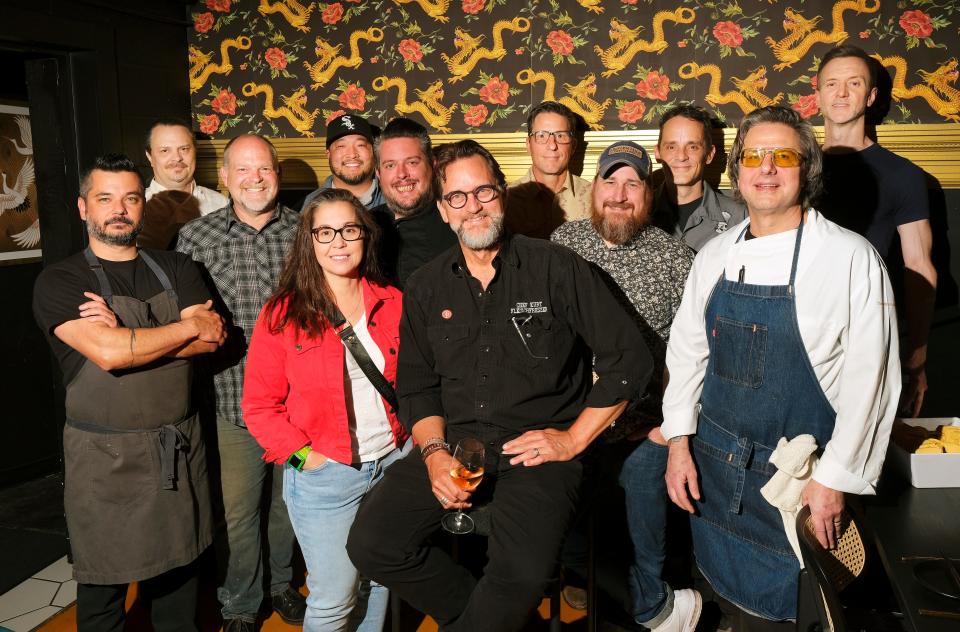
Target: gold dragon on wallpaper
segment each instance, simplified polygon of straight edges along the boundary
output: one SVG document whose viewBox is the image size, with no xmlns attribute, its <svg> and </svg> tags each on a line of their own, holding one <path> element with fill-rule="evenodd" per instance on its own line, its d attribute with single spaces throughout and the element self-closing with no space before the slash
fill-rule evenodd
<svg viewBox="0 0 960 632">
<path fill-rule="evenodd" d="M 230 74 L 234 68 L 230 62 L 230 49 L 249 50 L 253 44 L 250 37 L 242 35 L 236 38 L 227 38 L 222 41 L 219 48 L 220 54 L 220 62 L 212 63 L 212 54 L 205 53 L 194 46 L 189 47 L 189 54 L 190 68 L 189 72 L 190 80 L 190 89 L 192 93 L 197 92 L 209 79 L 214 74 Z"/>
<path fill-rule="evenodd" d="M 598 45 L 594 48 L 606 70 L 602 73 L 602 77 L 609 77 L 625 69 L 639 52 L 662 53 L 669 45 L 665 38 L 663 24 L 668 21 L 680 24 L 688 24 L 694 21 L 696 14 L 693 10 L 686 8 L 679 8 L 672 11 L 660 11 L 655 14 L 652 26 L 653 38 L 648 41 L 639 38 L 641 27 L 631 29 L 617 19 L 611 19 L 609 37 L 613 44 L 605 50 Z"/>
<path fill-rule="evenodd" d="M 516 17 L 511 20 L 502 20 L 495 22 L 492 31 L 493 48 L 488 48 L 480 46 L 485 36 L 474 37 L 468 32 L 456 26 L 454 44 L 457 51 L 452 57 L 442 52 L 440 57 L 446 64 L 451 76 L 449 80 L 452 84 L 462 79 L 470 73 L 479 61 L 484 59 L 499 61 L 508 54 L 504 44 L 503 32 L 508 30 L 517 33 L 524 33 L 530 30 L 530 20 L 523 17 Z"/>
<path fill-rule="evenodd" d="M 960 91 L 954 85 L 958 78 L 958 63 L 955 57 L 931 72 L 920 69 L 916 71 L 924 82 L 910 87 L 906 88 L 907 63 L 904 58 L 897 56 L 884 57 L 873 55 L 882 65 L 893 69 L 892 86 L 892 98 L 898 101 L 922 97 L 936 113 L 953 122 L 960 122 Z"/>
<path fill-rule="evenodd" d="M 956 42 L 960 34 L 960 4 L 952 0 L 679 0 L 666 5 L 644 0 L 202 0 L 194 4 L 189 52 L 189 82 L 194 118 L 200 131 L 218 137 L 243 131 L 307 137 L 323 135 L 326 119 L 351 111 L 381 125 L 398 114 L 413 116 L 436 132 L 521 131 L 529 108 L 544 99 L 558 99 L 580 115 L 592 130 L 651 127 L 662 113 L 677 103 L 697 101 L 732 126 L 748 111 L 773 103 L 787 104 L 806 118 L 817 117 L 816 68 L 828 48 L 843 42 L 858 44 L 884 64 L 893 80 L 888 123 L 960 122 Z"/>
<path fill-rule="evenodd" d="M 387 91 L 393 88 L 397 88 L 397 96 L 393 106 L 397 113 L 404 114 L 419 113 L 429 125 L 442 133 L 449 133 L 452 129 L 447 126 L 457 106 L 448 107 L 443 105 L 441 101 L 444 97 L 442 81 L 438 80 L 428 86 L 425 90 L 413 89 L 418 99 L 411 102 L 407 102 L 407 82 L 402 78 L 381 76 L 374 79 L 372 83 L 373 89 L 377 91 Z"/>
<path fill-rule="evenodd" d="M 847 39 L 849 35 L 844 29 L 844 12 L 851 11 L 858 13 L 876 13 L 880 7 L 880 0 L 875 0 L 872 5 L 866 0 L 842 0 L 835 3 L 831 12 L 832 22 L 832 29 L 828 32 L 814 28 L 823 17 L 817 16 L 809 20 L 790 8 L 786 8 L 783 26 L 788 35 L 778 42 L 768 35 L 765 40 L 771 48 L 775 56 L 781 63 L 774 65 L 774 69 L 780 71 L 803 59 L 816 43 L 837 45 Z"/>
<path fill-rule="evenodd" d="M 356 68 L 360 66 L 365 58 L 360 54 L 359 41 L 379 42 L 383 40 L 384 34 L 383 29 L 372 27 L 365 30 L 356 30 L 350 35 L 349 42 L 350 57 L 339 55 L 342 45 L 332 46 L 325 38 L 317 37 L 315 51 L 317 61 L 312 63 L 304 61 L 304 64 L 312 80 L 311 89 L 316 90 L 329 82 L 338 71 L 344 68 Z"/>
</svg>

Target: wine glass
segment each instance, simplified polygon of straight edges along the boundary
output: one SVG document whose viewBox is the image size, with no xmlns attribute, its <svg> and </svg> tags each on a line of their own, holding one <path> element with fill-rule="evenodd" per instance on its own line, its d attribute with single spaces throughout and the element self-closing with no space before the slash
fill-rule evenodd
<svg viewBox="0 0 960 632">
<path fill-rule="evenodd" d="M 464 491 L 473 492 L 481 483 L 484 473 L 484 465 L 485 455 L 483 443 L 475 438 L 467 438 L 459 441 L 455 448 L 453 456 L 454 462 L 451 467 L 450 474 L 454 483 Z M 472 532 L 474 528 L 474 521 L 470 516 L 463 513 L 462 509 L 458 509 L 455 513 L 447 513 L 441 521 L 442 528 L 454 534 L 466 534 Z"/>
</svg>

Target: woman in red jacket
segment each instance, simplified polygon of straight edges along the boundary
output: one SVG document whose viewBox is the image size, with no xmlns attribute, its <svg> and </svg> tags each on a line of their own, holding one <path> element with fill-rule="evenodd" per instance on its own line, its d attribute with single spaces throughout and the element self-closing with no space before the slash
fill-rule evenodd
<svg viewBox="0 0 960 632">
<path fill-rule="evenodd" d="M 376 260 L 379 230 L 370 214 L 350 192 L 328 188 L 306 207 L 278 288 L 261 312 L 248 349 L 242 404 L 246 426 L 264 448 L 266 461 L 288 464 L 284 472 L 284 499 L 306 562 L 309 592 L 304 631 L 345 630 L 357 600 L 360 579 L 345 550 L 347 535 L 363 495 L 382 477 L 384 469 L 410 450 L 408 438 L 389 403 L 378 392 L 332 326 L 340 313 L 351 326 L 375 366 L 391 384 L 395 382 L 401 309 L 401 292 L 382 283 Z M 361 630 L 381 630 L 388 603 L 387 588 L 372 583 L 366 609 L 358 608 Z"/>
</svg>

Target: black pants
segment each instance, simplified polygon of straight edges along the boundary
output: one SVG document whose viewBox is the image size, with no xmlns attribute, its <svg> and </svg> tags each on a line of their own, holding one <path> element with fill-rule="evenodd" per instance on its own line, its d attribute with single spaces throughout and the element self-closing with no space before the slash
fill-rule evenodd
<svg viewBox="0 0 960 632">
<path fill-rule="evenodd" d="M 198 631 L 195 620 L 197 604 L 198 584 L 196 562 L 138 582 L 138 597 L 151 612 L 151 619 L 155 632 Z M 79 583 L 77 587 L 77 632 L 123 632 L 125 617 L 124 605 L 128 584 L 100 585 Z"/>
<path fill-rule="evenodd" d="M 507 458 L 488 453 L 486 472 L 496 474 L 484 480 L 479 490 L 492 497 L 487 508 L 491 523 L 487 552 L 488 562 L 479 581 L 466 569 L 454 562 L 446 552 L 426 542 L 429 536 L 440 528 L 440 520 L 445 512 L 433 494 L 427 473 L 417 450 L 387 470 L 383 480 L 365 497 L 353 524 L 347 544 L 348 553 L 360 573 L 382 583 L 415 608 L 435 618 L 445 632 L 475 632 L 519 630 L 543 596 L 548 581 L 554 576 L 561 545 L 575 510 L 582 473 L 581 462 L 549 463 L 535 467 L 509 466 Z"/>
</svg>

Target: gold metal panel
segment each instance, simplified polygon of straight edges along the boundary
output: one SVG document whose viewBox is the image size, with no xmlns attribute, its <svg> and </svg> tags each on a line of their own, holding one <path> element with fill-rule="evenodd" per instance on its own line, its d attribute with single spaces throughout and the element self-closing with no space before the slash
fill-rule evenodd
<svg viewBox="0 0 960 632">
<path fill-rule="evenodd" d="M 919 124 L 915 125 L 885 125 L 877 127 L 877 139 L 883 146 L 915 163 L 939 181 L 943 188 L 960 188 L 960 124 Z M 329 175 L 324 139 L 278 138 L 271 141 L 276 145 L 282 164 L 282 186 L 293 189 L 311 189 Z M 523 133 L 492 133 L 488 134 L 453 134 L 432 136 L 434 145 L 470 138 L 477 140 L 496 156 L 509 182 L 523 175 L 531 165 Z M 633 140 L 641 144 L 652 153 L 657 137 L 657 130 L 586 132 L 584 146 L 581 150 L 584 178 L 591 179 L 595 172 L 597 159 L 604 148 L 616 140 Z M 227 140 L 204 140 L 198 142 L 197 180 L 202 184 L 221 187 L 216 172 L 222 161 L 222 152 Z M 732 127 L 723 130 L 725 148 L 731 147 L 736 131 Z M 720 182 L 721 188 L 727 188 L 729 183 L 724 172 Z M 816 127 L 817 134 L 822 138 L 822 127 Z M 720 170 L 721 165 L 714 165 L 713 174 Z"/>
</svg>

